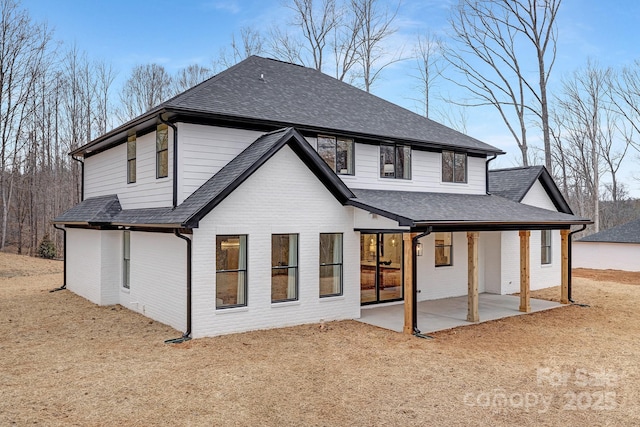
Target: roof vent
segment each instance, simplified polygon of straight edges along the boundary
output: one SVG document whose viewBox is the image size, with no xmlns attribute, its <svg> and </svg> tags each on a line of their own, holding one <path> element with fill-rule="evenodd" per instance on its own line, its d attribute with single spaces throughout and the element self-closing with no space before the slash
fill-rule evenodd
<svg viewBox="0 0 640 427">
<path fill-rule="evenodd" d="M 264 75 L 262 72 L 260 75 L 260 80 L 263 81 L 264 81 Z"/>
</svg>

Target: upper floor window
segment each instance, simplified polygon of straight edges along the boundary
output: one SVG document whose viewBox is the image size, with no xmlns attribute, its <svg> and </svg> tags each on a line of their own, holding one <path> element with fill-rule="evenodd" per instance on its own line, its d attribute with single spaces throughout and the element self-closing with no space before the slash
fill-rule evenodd
<svg viewBox="0 0 640 427">
<path fill-rule="evenodd" d="M 451 232 L 436 232 L 435 235 L 435 267 L 446 266 L 452 266 L 452 249 L 453 245 Z"/>
<path fill-rule="evenodd" d="M 352 139 L 331 137 L 332 136 L 318 136 L 317 151 L 318 153 L 332 169 L 335 173 L 343 175 L 354 175 L 354 142 Z"/>
<path fill-rule="evenodd" d="M 127 183 L 136 183 L 136 138 L 135 134 L 128 137 L 127 142 Z"/>
<path fill-rule="evenodd" d="M 157 126 L 156 135 L 156 178 L 163 178 L 168 176 L 168 128 L 166 124 L 161 124 Z"/>
<path fill-rule="evenodd" d="M 289 301 L 294 301 L 298 299 L 298 287 L 297 283 L 298 273 L 298 234 L 274 234 L 272 237 L 272 283 L 271 298 L 272 302 Z"/>
<path fill-rule="evenodd" d="M 411 147 L 402 145 L 380 145 L 380 176 L 386 178 L 407 179 L 411 179 Z"/>
<path fill-rule="evenodd" d="M 541 230 L 541 264 L 551 264 L 551 230 Z"/>
<path fill-rule="evenodd" d="M 465 153 L 461 153 L 449 151 L 442 151 L 442 182 L 465 183 L 467 182 L 467 175 L 466 171 L 467 167 L 467 156 Z"/>
</svg>

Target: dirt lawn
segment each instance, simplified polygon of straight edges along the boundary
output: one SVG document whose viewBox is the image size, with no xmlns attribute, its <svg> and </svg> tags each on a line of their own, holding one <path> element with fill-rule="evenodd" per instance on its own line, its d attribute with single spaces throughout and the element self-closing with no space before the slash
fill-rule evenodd
<svg viewBox="0 0 640 427">
<path fill-rule="evenodd" d="M 5 254 L 0 255 L 0 425 L 235 426 L 323 426 L 584 425 L 640 425 L 640 316 L 640 275 L 584 270 L 574 271 L 574 299 L 591 307 L 571 306 L 437 333 L 432 341 L 410 337 L 351 321 L 329 323 L 326 332 L 313 325 L 195 340 L 179 345 L 164 344 L 163 340 L 180 336 L 180 332 L 119 307 L 98 307 L 68 291 L 47 292 L 62 284 L 62 263 Z M 558 287 L 532 293 L 539 297 L 558 297 Z"/>
</svg>

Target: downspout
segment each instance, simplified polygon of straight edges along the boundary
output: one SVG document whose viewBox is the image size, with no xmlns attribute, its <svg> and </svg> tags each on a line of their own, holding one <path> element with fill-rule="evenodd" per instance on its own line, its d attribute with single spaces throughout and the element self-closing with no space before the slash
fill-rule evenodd
<svg viewBox="0 0 640 427">
<path fill-rule="evenodd" d="M 77 158 L 73 155 L 70 157 L 81 164 L 81 192 L 80 201 L 84 201 L 84 184 L 85 176 L 84 161 Z"/>
<path fill-rule="evenodd" d="M 53 224 L 53 227 L 63 232 L 63 284 L 61 287 L 50 290 L 49 292 L 54 292 L 58 291 L 65 290 L 67 285 L 67 241 L 66 228 L 58 226 L 57 224 Z"/>
<path fill-rule="evenodd" d="M 573 235 L 586 229 L 587 224 L 583 224 L 583 226 L 579 229 L 569 233 L 568 236 L 568 301 L 575 305 L 575 301 L 572 298 L 572 237 Z M 584 306 L 588 306 L 580 304 L 578 305 Z"/>
<path fill-rule="evenodd" d="M 173 166 L 173 208 L 177 208 L 178 175 L 178 155 L 177 151 L 178 147 L 178 129 L 176 125 L 163 119 L 161 113 L 158 117 L 160 121 L 173 129 Z"/>
<path fill-rule="evenodd" d="M 418 328 L 417 321 L 417 298 L 418 294 L 417 289 L 417 247 L 419 239 L 428 235 L 432 233 L 432 227 L 428 227 L 426 231 L 416 236 L 412 240 L 412 286 L 413 296 L 412 305 L 413 303 L 412 312 L 412 323 L 413 335 L 420 338 L 433 338 L 427 335 L 423 335 Z"/>
<path fill-rule="evenodd" d="M 486 194 L 490 196 L 489 179 L 489 163 L 497 158 L 497 154 L 494 154 L 493 157 L 492 157 L 485 162 L 485 174 Z"/>
<path fill-rule="evenodd" d="M 178 229 L 174 229 L 174 235 L 186 241 L 187 245 L 186 275 L 187 277 L 187 299 L 186 312 L 187 330 L 181 337 L 167 340 L 163 342 L 173 344 L 182 343 L 191 340 L 192 318 L 192 243 L 191 239 L 181 234 Z"/>
</svg>

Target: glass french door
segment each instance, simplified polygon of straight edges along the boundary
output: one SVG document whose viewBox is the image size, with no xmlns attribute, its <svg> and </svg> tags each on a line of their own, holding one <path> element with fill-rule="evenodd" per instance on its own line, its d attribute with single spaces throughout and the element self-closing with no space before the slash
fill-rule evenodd
<svg viewBox="0 0 640 427">
<path fill-rule="evenodd" d="M 383 302 L 403 300 L 403 242 L 401 233 L 361 233 L 360 251 L 361 255 L 361 304 L 373 304 Z"/>
</svg>

